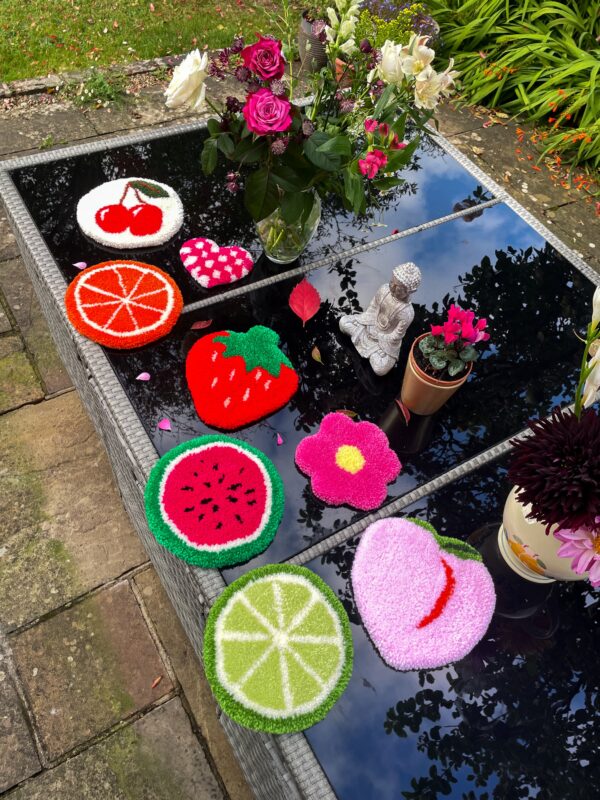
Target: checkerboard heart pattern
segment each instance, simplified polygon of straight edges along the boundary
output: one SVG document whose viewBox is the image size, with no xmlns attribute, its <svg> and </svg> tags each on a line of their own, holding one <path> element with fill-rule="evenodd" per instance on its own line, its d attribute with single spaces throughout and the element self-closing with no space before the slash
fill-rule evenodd
<svg viewBox="0 0 600 800">
<path fill-rule="evenodd" d="M 193 278 L 204 288 L 209 289 L 219 285 L 233 283 L 243 278 L 250 273 L 253 267 L 253 260 L 251 254 L 242 247 L 234 246 L 221 247 L 212 240 L 202 237 L 199 237 L 186 241 L 179 251 L 184 266 Z"/>
</svg>

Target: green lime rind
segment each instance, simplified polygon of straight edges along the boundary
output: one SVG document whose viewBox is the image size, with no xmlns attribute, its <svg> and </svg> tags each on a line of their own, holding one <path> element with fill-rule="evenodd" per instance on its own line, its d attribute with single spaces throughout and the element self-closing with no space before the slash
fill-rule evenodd
<svg viewBox="0 0 600 800">
<path fill-rule="evenodd" d="M 429 523 L 420 519 L 410 517 L 406 517 L 408 521 L 415 523 L 432 533 L 440 547 L 447 552 L 459 558 L 468 560 L 469 559 L 481 562 L 483 561 L 481 554 L 469 544 L 457 538 L 443 536 L 437 533 L 436 529 Z"/>
<path fill-rule="evenodd" d="M 315 573 L 304 567 L 287 564 L 268 564 L 250 571 L 225 588 L 212 607 L 207 618 L 204 636 L 203 656 L 205 673 L 217 702 L 229 717 L 239 724 L 251 729 L 274 734 L 281 734 L 298 732 L 310 727 L 324 718 L 344 692 L 352 673 L 354 651 L 350 623 L 345 609 L 331 588 Z M 307 579 L 318 589 L 333 608 L 340 622 L 344 644 L 344 665 L 338 682 L 324 701 L 311 712 L 279 718 L 268 717 L 246 707 L 232 696 L 218 680 L 216 666 L 216 644 L 215 640 L 217 619 L 233 595 L 252 581 L 279 573 L 297 574 Z"/>
<path fill-rule="evenodd" d="M 276 378 L 280 375 L 281 366 L 284 365 L 293 370 L 292 364 L 279 347 L 280 337 L 274 330 L 264 326 L 258 325 L 252 327 L 246 332 L 239 333 L 232 331 L 227 331 L 228 336 L 215 335 L 213 341 L 225 344 L 225 350 L 222 355 L 225 358 L 239 356 L 244 360 L 247 373 L 260 367 Z"/>
<path fill-rule="evenodd" d="M 258 449 L 233 437 L 215 434 L 198 437 L 176 446 L 163 455 L 153 467 L 147 482 L 144 494 L 147 522 L 152 533 L 159 543 L 179 558 L 196 566 L 207 568 L 220 568 L 243 563 L 264 551 L 273 540 L 283 516 L 285 497 L 283 481 L 270 459 Z M 260 535 L 254 540 L 218 551 L 204 551 L 186 544 L 171 529 L 164 519 L 159 500 L 160 486 L 164 476 L 172 461 L 181 454 L 208 443 L 234 444 L 257 457 L 265 469 L 271 481 L 272 503 L 269 519 Z"/>
</svg>

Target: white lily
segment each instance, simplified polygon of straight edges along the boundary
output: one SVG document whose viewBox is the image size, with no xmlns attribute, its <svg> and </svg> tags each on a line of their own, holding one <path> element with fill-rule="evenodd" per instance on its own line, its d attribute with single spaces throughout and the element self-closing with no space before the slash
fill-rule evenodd
<svg viewBox="0 0 600 800">
<path fill-rule="evenodd" d="M 584 388 L 582 399 L 584 408 L 591 407 L 598 398 L 598 393 L 600 390 L 600 350 L 591 360 L 588 365 L 592 370 L 587 379 Z"/>
<path fill-rule="evenodd" d="M 193 110 L 198 110 L 204 100 L 206 91 L 205 80 L 207 76 L 208 60 L 208 54 L 204 52 L 201 56 L 198 49 L 190 52 L 182 62 L 174 69 L 172 79 L 164 94 L 166 98 L 166 105 L 170 108 L 177 108 L 187 105 Z"/>
<path fill-rule="evenodd" d="M 446 97 L 450 96 L 454 90 L 455 86 L 455 79 L 460 74 L 459 71 L 452 69 L 455 60 L 451 58 L 447 67 L 442 73 L 439 73 L 440 87 L 441 94 Z"/>
<path fill-rule="evenodd" d="M 597 328 L 600 322 L 600 286 L 598 286 L 595 291 L 593 297 L 592 320 L 591 322 L 593 331 Z"/>
<path fill-rule="evenodd" d="M 442 82 L 440 76 L 431 66 L 427 66 L 419 74 L 416 78 L 415 85 L 415 105 L 417 108 L 431 110 L 435 109 L 439 102 L 442 91 Z"/>
</svg>

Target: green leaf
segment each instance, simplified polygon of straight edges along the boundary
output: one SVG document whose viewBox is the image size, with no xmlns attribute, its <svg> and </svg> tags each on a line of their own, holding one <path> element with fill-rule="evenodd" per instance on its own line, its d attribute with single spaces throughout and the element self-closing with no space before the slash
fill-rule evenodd
<svg viewBox="0 0 600 800">
<path fill-rule="evenodd" d="M 148 197 L 153 198 L 166 198 L 170 196 L 163 188 L 152 182 L 141 180 L 129 181 L 129 186 L 141 192 Z"/>
<path fill-rule="evenodd" d="M 433 353 L 429 355 L 429 360 L 433 368 L 437 370 L 444 370 L 447 364 L 447 359 L 443 356 L 438 353 Z"/>
<path fill-rule="evenodd" d="M 234 144 L 230 136 L 225 133 L 223 133 L 218 136 L 217 141 L 217 146 L 219 150 L 224 153 L 224 156 L 231 157 L 235 149 Z"/>
<path fill-rule="evenodd" d="M 395 87 L 390 83 L 385 89 L 379 98 L 375 107 L 372 115 L 375 119 L 379 120 L 384 111 L 393 95 L 395 91 Z"/>
<path fill-rule="evenodd" d="M 300 192 L 285 192 L 281 198 L 280 204 L 281 214 L 285 222 L 289 224 L 295 223 L 301 219 L 304 208 L 304 195 Z"/>
<path fill-rule="evenodd" d="M 235 148 L 231 156 L 232 160 L 238 161 L 241 164 L 249 164 L 258 162 L 266 152 L 266 143 L 262 140 L 253 141 L 248 139 L 242 139 Z"/>
<path fill-rule="evenodd" d="M 217 119 L 213 118 L 209 118 L 207 121 L 207 127 L 211 136 L 216 136 L 221 132 L 220 123 Z"/>
<path fill-rule="evenodd" d="M 366 203 L 365 193 L 363 183 L 359 175 L 347 168 L 343 171 L 344 187 L 345 195 L 355 214 L 357 214 L 364 210 Z"/>
<path fill-rule="evenodd" d="M 320 131 L 315 131 L 304 143 L 304 152 L 307 158 L 316 166 L 326 171 L 335 172 L 339 170 L 341 165 L 341 160 L 340 155 L 324 152 L 320 149 L 322 145 L 329 141 L 331 137 Z"/>
<path fill-rule="evenodd" d="M 419 341 L 419 348 L 423 354 L 428 355 L 436 350 L 436 343 L 434 337 L 431 335 L 429 335 Z"/>
<path fill-rule="evenodd" d="M 456 376 L 465 369 L 465 363 L 459 359 L 450 361 L 448 368 L 448 371 L 451 376 Z"/>
<path fill-rule="evenodd" d="M 263 166 L 248 176 L 246 180 L 245 195 L 245 204 L 247 209 L 255 221 L 259 221 L 265 218 L 277 208 L 279 201 L 279 195 L 277 186 L 272 179 L 268 169 Z"/>
<path fill-rule="evenodd" d="M 317 148 L 319 153 L 338 154 L 336 155 L 351 156 L 351 143 L 347 136 L 343 135 L 338 135 L 327 140 Z"/>
<path fill-rule="evenodd" d="M 216 167 L 218 155 L 217 152 L 217 139 L 210 138 L 205 141 L 201 156 L 201 164 L 204 174 L 208 175 L 212 173 Z"/>
<path fill-rule="evenodd" d="M 478 353 L 472 345 L 468 345 L 461 350 L 459 354 L 461 361 L 468 362 L 476 360 L 478 357 Z"/>
<path fill-rule="evenodd" d="M 293 168 L 284 164 L 280 164 L 272 170 L 272 177 L 276 184 L 282 189 L 287 192 L 302 192 L 307 188 L 308 184 L 305 178 L 297 173 Z"/>
</svg>

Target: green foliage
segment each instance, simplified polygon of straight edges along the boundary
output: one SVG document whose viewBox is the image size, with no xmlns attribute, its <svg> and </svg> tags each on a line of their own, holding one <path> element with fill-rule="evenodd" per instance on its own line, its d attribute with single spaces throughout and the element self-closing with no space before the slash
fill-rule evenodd
<svg viewBox="0 0 600 800">
<path fill-rule="evenodd" d="M 124 88 L 124 78 L 119 75 L 109 75 L 99 71 L 93 70 L 90 78 L 81 84 L 74 92 L 73 98 L 75 102 L 81 105 L 85 105 L 104 106 L 111 102 L 118 102 L 123 100 L 125 95 Z"/>
<path fill-rule="evenodd" d="M 451 378 L 455 378 L 466 369 L 469 363 L 478 360 L 479 354 L 471 344 L 458 350 L 455 345 L 446 345 L 442 337 L 429 334 L 419 342 L 419 348 L 431 366 L 435 371 L 442 372 L 446 370 Z"/>
<path fill-rule="evenodd" d="M 356 29 L 355 38 L 357 42 L 367 39 L 375 47 L 381 47 L 387 39 L 398 44 L 407 44 L 414 29 L 414 24 L 420 15 L 426 13 L 426 7 L 420 3 L 415 3 L 408 8 L 400 10 L 393 18 L 388 19 L 378 16 L 376 12 L 366 8 L 361 12 Z"/>
<path fill-rule="evenodd" d="M 465 96 L 471 103 L 503 108 L 510 113 L 524 113 L 531 121 L 545 121 L 552 127 L 542 135 L 544 153 L 555 151 L 568 156 L 575 163 L 598 167 L 600 160 L 600 50 L 597 38 L 600 34 L 600 0 L 448 0 L 431 0 L 429 6 L 440 26 L 446 53 L 454 57 Z"/>
</svg>

